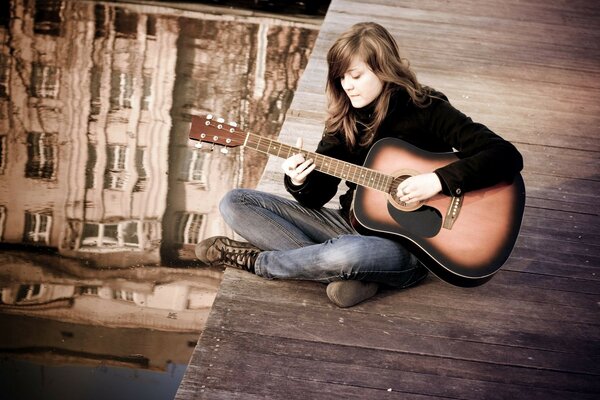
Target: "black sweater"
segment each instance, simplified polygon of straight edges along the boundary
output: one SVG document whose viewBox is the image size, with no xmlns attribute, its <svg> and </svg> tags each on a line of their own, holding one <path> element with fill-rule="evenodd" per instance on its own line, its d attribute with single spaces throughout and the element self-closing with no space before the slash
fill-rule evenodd
<svg viewBox="0 0 600 400">
<path fill-rule="evenodd" d="M 443 193 L 447 195 L 459 195 L 465 192 L 494 185 L 502 181 L 509 181 L 523 168 L 523 160 L 521 155 L 513 145 L 494 133 L 484 125 L 474 122 L 468 117 L 453 107 L 442 93 L 436 92 L 430 104 L 425 107 L 416 106 L 405 92 L 397 92 L 391 99 L 388 114 L 379 129 L 373 142 L 386 137 L 399 138 L 424 150 L 432 152 L 444 152 L 457 151 L 458 160 L 434 171 L 440 179 Z M 319 208 L 332 199 L 337 191 L 340 179 L 314 170 L 307 178 L 302 186 L 294 186 L 286 174 L 285 185 L 288 192 L 298 201 L 306 207 Z M 324 134 L 315 152 L 359 165 L 364 163 L 370 146 L 358 148 L 352 151 L 348 149 L 343 134 L 339 132 L 334 134 Z M 345 195 L 340 196 L 342 211 L 347 215 L 356 184 L 345 182 L 349 188 Z M 361 108 L 358 115 L 359 119 L 364 118 L 369 111 Z"/>
</svg>

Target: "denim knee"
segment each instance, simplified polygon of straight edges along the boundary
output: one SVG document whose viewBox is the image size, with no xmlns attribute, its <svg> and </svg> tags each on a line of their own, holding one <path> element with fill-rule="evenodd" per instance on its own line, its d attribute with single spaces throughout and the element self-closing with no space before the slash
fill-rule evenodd
<svg viewBox="0 0 600 400">
<path fill-rule="evenodd" d="M 224 195 L 219 204 L 220 213 L 223 218 L 229 226 L 234 227 L 237 217 L 240 213 L 243 203 L 243 199 L 246 189 L 241 189 L 237 188 L 231 190 Z"/>
<path fill-rule="evenodd" d="M 368 249 L 364 247 L 363 242 L 349 235 L 343 235 L 332 239 L 324 243 L 325 250 L 321 255 L 325 270 L 328 268 L 338 272 L 343 279 L 351 279 L 355 277 L 361 268 L 364 255 L 368 253 Z"/>
<path fill-rule="evenodd" d="M 220 201 L 219 205 L 219 209 L 222 214 L 226 213 L 235 204 L 239 202 L 241 189 L 232 189 L 225 194 Z"/>
</svg>

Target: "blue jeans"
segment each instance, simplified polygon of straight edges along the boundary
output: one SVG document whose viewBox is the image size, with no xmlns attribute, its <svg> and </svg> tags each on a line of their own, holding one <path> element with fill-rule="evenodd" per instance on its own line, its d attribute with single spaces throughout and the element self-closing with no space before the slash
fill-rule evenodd
<svg viewBox="0 0 600 400">
<path fill-rule="evenodd" d="M 255 190 L 245 189 L 234 189 L 226 194 L 220 203 L 220 211 L 227 224 L 237 233 L 248 241 L 262 250 L 255 262 L 255 274 L 266 278 L 311 280 L 326 283 L 337 280 L 351 279 L 382 283 L 397 287 L 407 287 L 423 279 L 428 271 L 401 244 L 385 238 L 360 235 L 342 216 L 340 211 L 327 208 L 313 209 L 304 207 L 297 202 L 275 195 Z"/>
</svg>

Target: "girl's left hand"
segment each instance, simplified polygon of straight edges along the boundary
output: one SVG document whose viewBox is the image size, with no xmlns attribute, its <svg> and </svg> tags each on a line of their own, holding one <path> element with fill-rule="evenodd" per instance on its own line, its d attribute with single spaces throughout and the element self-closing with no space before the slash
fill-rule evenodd
<svg viewBox="0 0 600 400">
<path fill-rule="evenodd" d="M 316 167 L 312 159 L 305 160 L 303 155 L 300 153 L 296 153 L 285 160 L 282 164 L 282 168 L 285 174 L 289 176 L 293 185 L 300 186 L 304 183 L 307 177 Z M 297 139 L 296 147 L 302 150 L 303 141 L 301 137 Z"/>
<path fill-rule="evenodd" d="M 416 175 L 408 178 L 401 183 L 398 188 L 397 195 L 400 201 L 407 203 L 411 203 L 426 200 L 441 192 L 442 186 L 439 177 L 434 173 L 428 173 L 424 174 Z"/>
</svg>

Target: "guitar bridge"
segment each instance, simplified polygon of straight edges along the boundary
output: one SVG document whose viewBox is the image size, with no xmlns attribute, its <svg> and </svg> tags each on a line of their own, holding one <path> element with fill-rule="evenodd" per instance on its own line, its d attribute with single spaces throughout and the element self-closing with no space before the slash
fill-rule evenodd
<svg viewBox="0 0 600 400">
<path fill-rule="evenodd" d="M 451 196 L 451 200 L 444 219 L 443 228 L 450 230 L 453 226 L 459 214 L 462 207 L 463 201 L 463 195 L 457 197 Z"/>
</svg>

